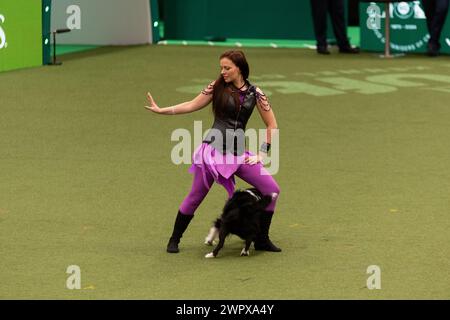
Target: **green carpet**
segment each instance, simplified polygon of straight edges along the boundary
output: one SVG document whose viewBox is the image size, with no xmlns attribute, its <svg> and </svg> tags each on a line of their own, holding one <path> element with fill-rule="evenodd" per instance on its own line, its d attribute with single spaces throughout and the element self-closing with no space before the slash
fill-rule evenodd
<svg viewBox="0 0 450 320">
<path fill-rule="evenodd" d="M 0 240 L 1 246 L 0 299 L 291 299 L 449 299 L 450 228 L 448 191 L 450 187 L 450 128 L 450 62 L 444 57 L 433 59 L 420 55 L 410 55 L 397 59 L 379 59 L 375 54 L 345 55 L 333 51 L 331 56 L 318 56 L 313 49 L 245 48 L 251 68 L 250 80 L 268 93 L 280 128 L 280 171 L 274 176 L 282 189 L 270 233 L 273 241 L 283 249 L 282 253 L 251 252 L 250 257 L 239 257 L 243 242 L 235 237 L 229 238 L 217 259 L 203 258 L 210 249 L 203 245 L 203 240 L 226 199 L 226 191 L 216 184 L 201 205 L 182 241 L 179 254 L 166 254 L 165 249 L 179 205 L 190 189 L 192 176 L 187 172 L 189 165 L 175 165 L 169 159 L 176 142 L 170 138 L 174 129 L 183 128 L 193 132 L 193 121 L 203 121 L 203 131 L 212 124 L 210 108 L 182 116 L 159 116 L 144 110 L 146 92 L 150 90 L 161 107 L 191 99 L 219 73 L 218 57 L 225 48 L 192 46 L 137 46 L 116 48 L 105 47 L 61 56 L 63 66 L 44 67 L 0 73 Z M 75 264 L 81 268 L 81 290 L 66 289 L 67 267 Z M 368 290 L 366 269 L 372 265 L 380 266 L 381 290 Z M 256 111 L 247 127 L 263 128 L 263 123 Z M 238 187 L 247 186 L 238 180 Z"/>
<path fill-rule="evenodd" d="M 57 45 L 56 48 L 56 54 L 57 56 L 66 54 L 70 53 L 81 52 L 94 49 L 100 47 L 96 45 Z"/>
<path fill-rule="evenodd" d="M 191 45 L 228 47 L 233 46 L 245 48 L 253 47 L 254 48 L 315 48 L 316 42 L 315 40 L 307 40 L 301 39 L 295 40 L 273 39 L 264 39 L 228 38 L 221 41 L 193 40 L 178 40 L 166 39 L 158 42 L 159 45 Z M 360 45 L 360 27 L 348 27 L 348 35 L 351 45 L 356 46 Z M 335 44 L 335 39 L 329 41 L 330 45 Z"/>
<path fill-rule="evenodd" d="M 232 46 L 246 48 L 252 47 L 253 48 L 271 48 L 311 48 L 316 45 L 314 40 L 294 40 L 272 39 L 241 39 L 228 38 L 224 41 L 180 40 L 163 40 L 158 42 L 159 45 L 182 45 L 209 46 L 228 47 Z"/>
<path fill-rule="evenodd" d="M 198 45 L 221 46 L 261 47 L 284 48 L 312 48 L 315 44 L 315 40 L 293 40 L 271 39 L 242 39 L 244 38 L 234 39 L 229 38 L 222 42 L 214 41 L 197 41 L 175 40 L 163 40 L 158 43 L 162 45 Z M 57 56 L 66 54 L 91 50 L 100 47 L 95 45 L 56 45 L 56 52 Z M 348 27 L 348 36 L 352 45 L 356 46 L 360 46 L 360 34 L 359 27 Z"/>
</svg>

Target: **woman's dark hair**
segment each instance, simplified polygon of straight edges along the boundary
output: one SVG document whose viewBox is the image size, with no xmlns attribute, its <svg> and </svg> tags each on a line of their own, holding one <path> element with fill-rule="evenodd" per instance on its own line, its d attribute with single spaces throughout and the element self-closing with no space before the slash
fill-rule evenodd
<svg viewBox="0 0 450 320">
<path fill-rule="evenodd" d="M 215 116 L 221 117 L 223 114 L 224 107 L 229 98 L 230 95 L 234 97 L 235 101 L 237 102 L 236 105 L 239 105 L 239 96 L 233 93 L 230 87 L 226 83 L 222 75 L 219 75 L 218 79 L 215 82 L 213 89 L 213 111 Z M 247 62 L 246 58 L 243 52 L 239 50 L 230 50 L 225 52 L 220 56 L 220 60 L 226 58 L 232 61 L 239 69 L 242 75 L 245 82 L 249 81 L 248 80 L 249 74 L 249 66 Z"/>
</svg>

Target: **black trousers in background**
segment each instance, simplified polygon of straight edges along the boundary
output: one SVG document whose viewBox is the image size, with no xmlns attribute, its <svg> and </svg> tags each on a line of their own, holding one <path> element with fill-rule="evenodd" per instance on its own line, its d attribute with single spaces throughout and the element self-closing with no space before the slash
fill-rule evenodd
<svg viewBox="0 0 450 320">
<path fill-rule="evenodd" d="M 334 32 L 339 48 L 347 48 L 351 45 L 348 40 L 345 19 L 345 13 L 344 0 L 310 0 L 315 34 L 317 43 L 317 47 L 327 47 L 327 41 L 326 37 L 327 31 L 327 14 L 329 12 Z"/>
<path fill-rule="evenodd" d="M 449 4 L 449 0 L 423 0 L 422 2 L 427 20 L 427 25 L 430 36 L 429 44 L 431 47 L 431 49 L 438 50 L 440 49 L 440 44 L 439 40 L 446 18 L 448 12 Z"/>
</svg>

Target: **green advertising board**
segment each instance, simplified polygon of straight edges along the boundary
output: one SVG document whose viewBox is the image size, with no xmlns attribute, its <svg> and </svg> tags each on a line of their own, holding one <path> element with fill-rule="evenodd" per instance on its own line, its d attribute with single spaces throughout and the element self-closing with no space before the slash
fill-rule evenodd
<svg viewBox="0 0 450 320">
<path fill-rule="evenodd" d="M 10 70 L 20 68 L 42 65 L 43 60 L 42 39 L 42 2 L 39 0 L 0 0 L 0 71 Z"/>
<path fill-rule="evenodd" d="M 197 40 L 203 40 L 207 38 L 242 38 L 265 39 L 315 39 L 310 2 L 309 0 L 229 0 L 225 2 L 221 0 L 165 0 L 161 3 L 164 14 L 164 33 L 166 39 Z M 328 37 L 334 39 L 331 22 L 328 17 Z M 345 4 L 347 9 L 347 0 Z"/>
<path fill-rule="evenodd" d="M 390 47 L 392 52 L 426 52 L 429 38 L 426 22 L 426 17 L 423 9 L 422 0 L 407 2 L 395 2 L 390 4 Z M 361 37 L 361 49 L 369 51 L 376 51 L 380 52 L 384 51 L 385 43 L 385 30 L 386 12 L 384 3 L 374 2 L 361 2 L 359 10 Z M 441 53 L 450 53 L 450 19 L 447 19 L 442 32 L 440 41 L 442 46 Z"/>
<path fill-rule="evenodd" d="M 43 63 L 44 65 L 49 64 L 51 59 L 51 55 L 50 50 L 51 44 L 50 40 L 51 36 L 50 24 L 51 26 L 51 14 L 52 0 L 42 0 L 42 35 L 41 42 L 42 40 Z"/>
</svg>

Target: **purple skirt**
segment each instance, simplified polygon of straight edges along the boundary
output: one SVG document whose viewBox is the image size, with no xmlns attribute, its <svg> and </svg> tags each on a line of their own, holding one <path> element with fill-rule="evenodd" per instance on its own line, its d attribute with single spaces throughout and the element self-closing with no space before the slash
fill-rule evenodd
<svg viewBox="0 0 450 320">
<path fill-rule="evenodd" d="M 194 174 L 200 170 L 202 174 L 205 185 L 209 190 L 210 186 L 208 183 L 207 175 L 211 175 L 216 182 L 224 186 L 230 196 L 233 194 L 235 187 L 235 183 L 234 174 L 243 163 L 244 165 L 245 158 L 255 155 L 247 150 L 242 155 L 238 156 L 229 153 L 223 154 L 208 143 L 202 143 L 194 152 L 192 159 L 193 163 L 189 170 L 189 172 Z"/>
</svg>

